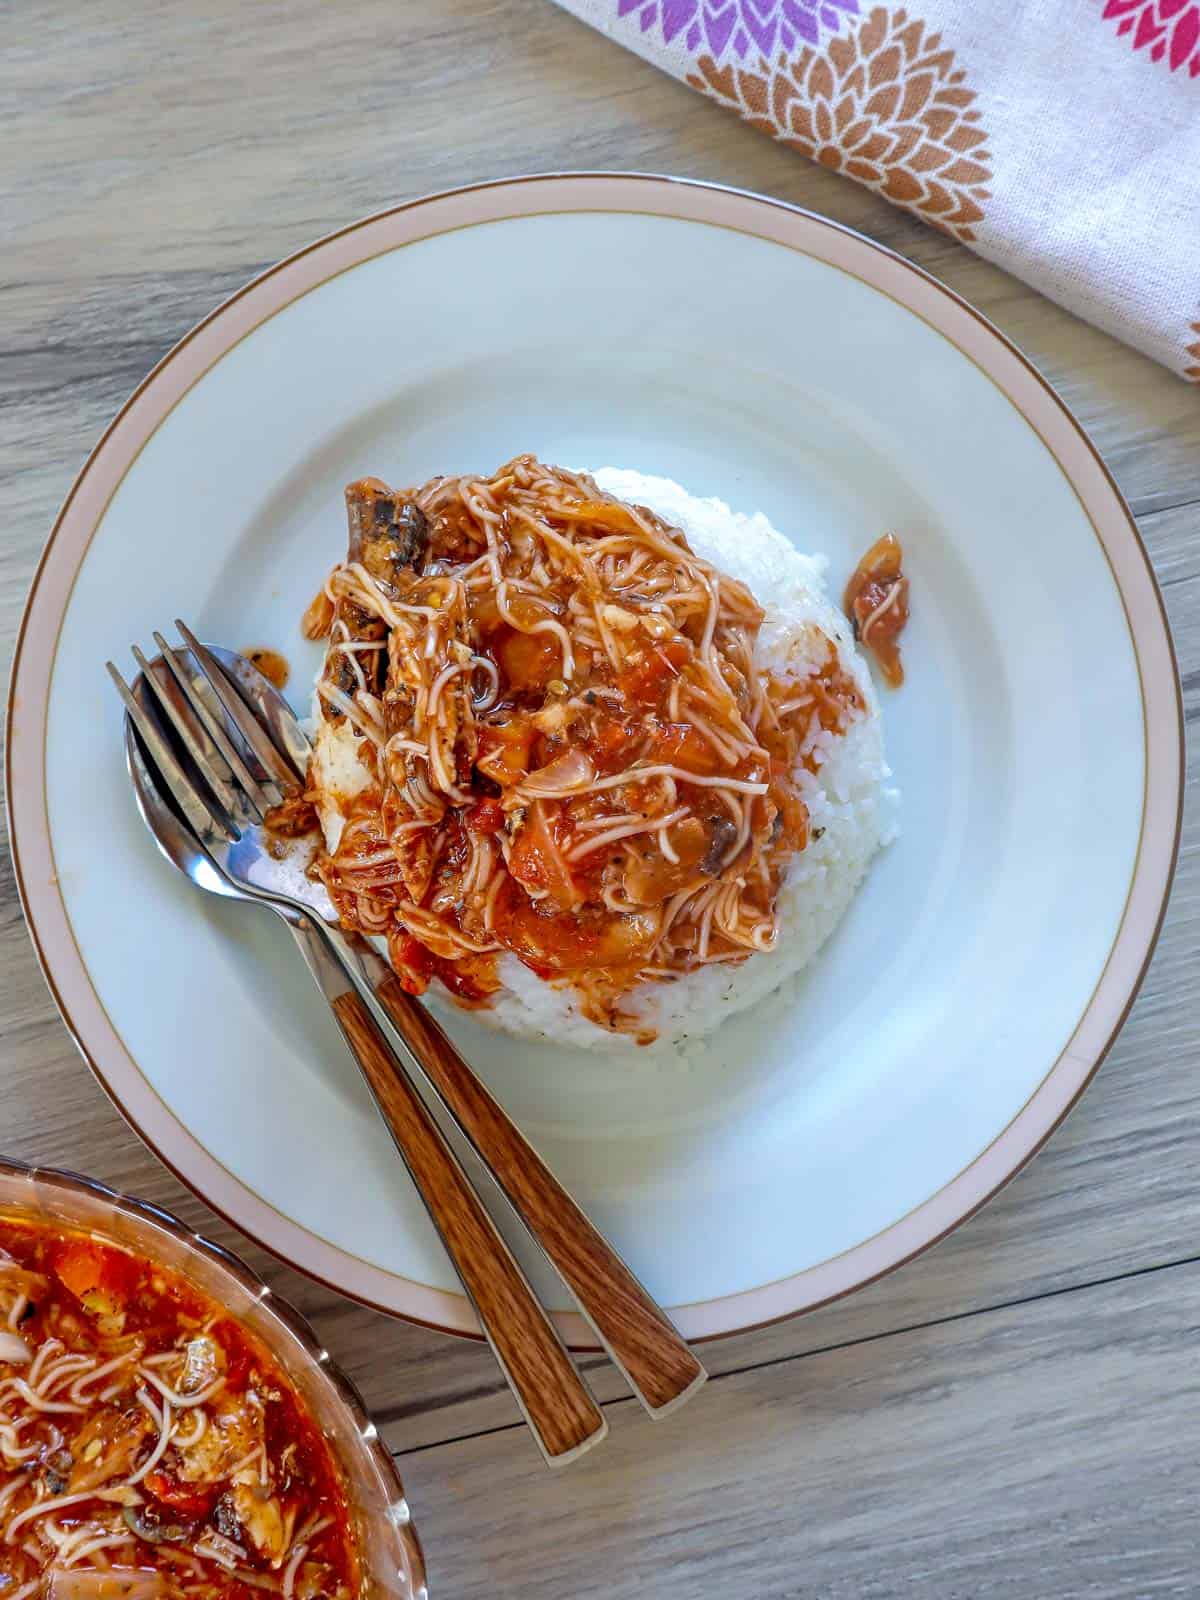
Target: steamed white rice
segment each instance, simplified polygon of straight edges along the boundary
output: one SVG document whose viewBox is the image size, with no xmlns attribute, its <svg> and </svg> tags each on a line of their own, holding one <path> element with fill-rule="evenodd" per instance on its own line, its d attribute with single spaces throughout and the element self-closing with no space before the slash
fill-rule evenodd
<svg viewBox="0 0 1200 1600">
<path fill-rule="evenodd" d="M 658 1034 L 660 1042 L 708 1034 L 729 1016 L 761 1000 L 807 966 L 842 917 L 878 848 L 895 834 L 896 792 L 888 787 L 877 693 L 843 615 L 830 602 L 824 590 L 825 557 L 803 555 L 760 513 L 744 516 L 717 499 L 699 499 L 671 480 L 610 467 L 593 473 L 600 487 L 623 500 L 645 505 L 685 532 L 696 553 L 747 585 L 767 613 L 756 647 L 756 665 L 783 680 L 807 675 L 814 649 L 819 662 L 824 648 L 812 625 L 834 640 L 843 666 L 861 689 L 868 710 L 841 737 L 819 731 L 813 747 L 819 763 L 815 777 L 802 767 L 796 776 L 811 817 L 812 838 L 788 869 L 778 900 L 779 938 L 774 952 L 753 955 L 740 965 L 712 964 L 672 981 L 643 983 L 621 1005 Z M 629 1036 L 610 1032 L 584 1016 L 570 987 L 551 986 L 507 953 L 497 963 L 502 988 L 485 1008 L 472 1012 L 478 1022 L 517 1036 L 605 1050 L 637 1047 Z M 322 788 L 349 796 L 368 781 L 356 754 L 357 740 L 345 724 L 337 731 L 321 723 L 316 742 Z M 320 816 L 329 850 L 335 848 L 343 824 L 336 805 L 327 804 Z M 450 997 L 435 986 L 427 997 L 437 1010 L 454 1006 Z"/>
</svg>

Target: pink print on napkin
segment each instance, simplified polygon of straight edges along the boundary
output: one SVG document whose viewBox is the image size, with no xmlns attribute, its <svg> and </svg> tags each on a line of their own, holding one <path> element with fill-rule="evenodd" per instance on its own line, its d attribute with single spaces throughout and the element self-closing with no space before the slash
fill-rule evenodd
<svg viewBox="0 0 1200 1600">
<path fill-rule="evenodd" d="M 556 0 L 594 28 L 807 158 L 862 185 L 979 252 L 1079 315 L 1200 385 L 1200 164 L 1195 157 L 1200 115 L 1200 0 Z"/>
<path fill-rule="evenodd" d="M 1166 61 L 1172 72 L 1186 64 L 1192 78 L 1200 77 L 1200 5 L 1193 0 L 1107 0 L 1103 13 L 1105 20 L 1118 20 L 1117 34 L 1131 37 L 1132 48 L 1136 51 L 1149 47 L 1150 58 L 1155 61 Z"/>
</svg>

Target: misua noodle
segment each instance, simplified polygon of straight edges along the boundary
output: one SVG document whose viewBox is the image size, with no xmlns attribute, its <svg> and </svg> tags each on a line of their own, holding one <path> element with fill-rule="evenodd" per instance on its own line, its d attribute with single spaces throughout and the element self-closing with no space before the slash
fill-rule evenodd
<svg viewBox="0 0 1200 1600">
<path fill-rule="evenodd" d="M 590 478 L 522 456 L 489 478 L 436 478 L 417 489 L 394 492 L 373 478 L 349 486 L 350 548 L 305 616 L 308 635 L 330 639 L 318 693 L 326 728 L 352 730 L 370 781 L 342 806 L 346 826 L 318 866 L 345 924 L 386 939 L 393 966 L 413 993 L 437 979 L 461 1001 L 483 1005 L 498 986 L 496 957 L 509 951 L 543 979 L 572 986 L 586 1016 L 608 1028 L 639 1031 L 621 1002 L 638 984 L 670 980 L 712 963 L 738 963 L 776 944 L 776 898 L 788 863 L 809 844 L 810 818 L 797 782 L 822 732 L 839 734 L 866 709 L 859 687 L 843 668 L 832 639 L 802 681 L 757 673 L 753 653 L 764 613 L 748 589 L 693 553 L 683 533 L 652 512 L 603 493 Z"/>
</svg>

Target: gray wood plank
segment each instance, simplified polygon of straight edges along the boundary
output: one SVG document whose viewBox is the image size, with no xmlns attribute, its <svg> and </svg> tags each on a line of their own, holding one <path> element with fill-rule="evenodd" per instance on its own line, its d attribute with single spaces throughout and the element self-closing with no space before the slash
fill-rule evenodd
<svg viewBox="0 0 1200 1600">
<path fill-rule="evenodd" d="M 929 1254 L 861 1294 L 802 1319 L 708 1346 L 704 1360 L 716 1372 L 830 1346 L 1125 1273 L 1143 1266 L 1185 1259 L 1195 1253 L 1191 1127 L 1195 1067 L 1200 1055 L 1200 1017 L 1180 1000 L 1195 982 L 1200 931 L 1200 862 L 1192 804 L 1177 884 L 1163 937 L 1140 1000 L 1099 1078 L 1044 1153 L 990 1207 Z M 0 864 L 3 916 L 0 928 L 0 1008 L 7 1044 L 4 1148 L 27 1158 L 73 1164 L 184 1212 L 189 1220 L 237 1246 L 234 1230 L 218 1223 L 146 1154 L 82 1070 L 41 983 L 15 905 L 7 856 Z M 486 1351 L 441 1336 L 387 1323 L 249 1250 L 274 1283 L 313 1315 L 333 1350 L 362 1385 L 393 1445 L 412 1446 L 511 1421 L 513 1405 Z M 1200 515 L 1188 507 L 1144 519 L 1143 528 L 1167 585 L 1191 712 L 1200 707 Z M 615 1397 L 622 1385 L 612 1371 L 594 1362 L 599 1393 Z M 1188 796 L 1194 801 L 1197 778 L 1194 759 Z"/>
<path fill-rule="evenodd" d="M 8 658 L 25 589 L 54 511 L 93 440 L 146 370 L 197 319 L 262 265 L 361 214 L 429 189 L 514 171 L 593 166 L 666 170 L 762 190 L 833 216 L 910 256 L 981 307 L 1036 360 L 1091 429 L 1142 518 L 1175 624 L 1192 717 L 1200 715 L 1200 396 L 1177 380 L 877 199 L 764 140 L 540 0 L 364 0 L 351 11 L 310 0 L 243 8 L 232 0 L 142 6 L 123 0 L 100 11 L 41 2 L 24 6 L 0 64 L 0 103 L 14 108 L 0 150 L 0 216 L 7 229 L 0 293 L 0 654 Z M 1162 945 L 1138 1007 L 1096 1085 L 1038 1162 L 958 1235 L 887 1282 L 810 1318 L 708 1347 L 713 1371 L 753 1366 L 1019 1301 L 1193 1255 L 1190 1118 L 1200 1041 L 1195 1011 L 1185 1003 L 1197 972 L 1197 832 L 1190 816 L 1180 879 Z M 39 977 L 19 919 L 8 855 L 0 856 L 0 1140 L 7 1153 L 77 1166 L 180 1210 L 226 1242 L 236 1239 L 147 1155 L 81 1067 Z M 246 1252 L 308 1312 L 381 1412 L 390 1441 L 409 1448 L 508 1423 L 514 1412 L 483 1350 L 377 1318 L 250 1251 Z M 620 1384 L 604 1373 L 601 1392 L 615 1396 Z M 466 1516 L 453 1537 L 471 1536 Z"/>
<path fill-rule="evenodd" d="M 528 1600 L 708 1600 L 719 1594 L 758 1600 L 1013 1600 L 1103 1600 L 1196 1595 L 1195 1501 L 1200 1482 L 1200 1384 L 1195 1356 L 1200 1309 L 1200 1266 L 1167 1270 L 731 1375 L 710 1383 L 702 1404 L 655 1426 L 629 1401 L 607 1407 L 612 1429 L 607 1445 L 567 1471 L 550 1476 L 516 1427 L 404 1455 L 399 1462 L 430 1561 L 431 1591 L 463 1600 L 513 1594 Z"/>
<path fill-rule="evenodd" d="M 73 49 L 63 47 L 77 25 L 73 10 L 41 1 L 21 13 L 28 44 L 0 58 L 0 93 L 23 109 L 4 157 L 12 232 L 0 301 L 0 406 L 21 374 L 19 416 L 0 419 L 21 441 L 56 441 L 63 458 L 47 498 L 59 499 L 83 448 L 152 359 L 236 284 L 263 265 L 364 213 L 428 190 L 514 171 L 600 167 L 663 170 L 754 188 L 824 212 L 911 256 L 983 309 L 1042 366 L 1094 433 L 1140 510 L 1200 497 L 1200 405 L 1188 387 L 1026 290 L 1017 281 L 870 194 L 777 146 L 541 0 L 456 0 L 397 7 L 375 0 L 356 7 L 352 30 L 319 0 L 252 8 L 216 0 L 200 16 L 179 1 L 153 9 L 127 4 L 90 17 Z M 62 439 L 63 409 L 86 408 L 75 438 Z M 27 537 L 40 536 L 48 504 L 38 505 Z M 44 461 L 43 450 L 26 449 L 25 467 Z"/>
</svg>

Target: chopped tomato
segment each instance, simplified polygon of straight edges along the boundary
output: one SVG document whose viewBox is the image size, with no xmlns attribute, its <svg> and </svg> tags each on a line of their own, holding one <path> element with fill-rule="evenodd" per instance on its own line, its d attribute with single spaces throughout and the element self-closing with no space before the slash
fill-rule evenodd
<svg viewBox="0 0 1200 1600">
<path fill-rule="evenodd" d="M 501 987 L 496 974 L 495 955 L 487 954 L 467 956 L 458 961 L 435 959 L 435 971 L 442 984 L 461 1001 L 469 1005 L 481 1005 Z"/>
<path fill-rule="evenodd" d="M 132 1260 L 122 1252 L 99 1244 L 90 1239 L 80 1239 L 69 1244 L 59 1255 L 55 1267 L 57 1276 L 105 1336 L 117 1336 L 123 1333 L 127 1310 L 126 1302 L 133 1285 L 135 1270 Z"/>
<path fill-rule="evenodd" d="M 209 1511 L 219 1485 L 203 1486 L 191 1484 L 182 1484 L 165 1472 L 156 1471 L 148 1474 L 143 1481 L 147 1490 L 161 1503 L 189 1518 L 199 1518 Z"/>
<path fill-rule="evenodd" d="M 67 1289 L 78 1298 L 92 1288 L 116 1289 L 129 1284 L 133 1274 L 133 1264 L 122 1254 L 89 1239 L 79 1239 L 67 1244 L 58 1256 L 55 1268 L 56 1274 Z"/>
<path fill-rule="evenodd" d="M 662 705 L 673 679 L 679 677 L 679 671 L 689 658 L 691 648 L 681 639 L 672 639 L 663 644 L 646 645 L 631 657 L 631 664 L 619 677 L 618 684 L 628 699 L 643 705 Z"/>
<path fill-rule="evenodd" d="M 492 798 L 485 798 L 474 806 L 466 815 L 466 825 L 469 830 L 479 835 L 494 835 L 504 827 L 504 812 L 498 801 Z"/>
<path fill-rule="evenodd" d="M 566 972 L 604 967 L 633 966 L 646 957 L 658 933 L 658 915 L 628 914 L 579 915 L 551 910 L 549 900 L 531 902 L 516 883 L 506 880 L 497 897 L 493 922 L 498 937 L 529 967 L 543 977 Z"/>
<path fill-rule="evenodd" d="M 226 1356 L 225 1376 L 227 1393 L 240 1391 L 249 1376 L 250 1362 L 245 1339 L 233 1322 L 219 1322 L 210 1330 Z"/>
<path fill-rule="evenodd" d="M 498 663 L 510 689 L 518 693 L 532 689 L 541 690 L 562 674 L 562 648 L 558 637 L 551 632 L 525 633 L 509 628 L 499 635 L 494 648 Z"/>
<path fill-rule="evenodd" d="M 289 1374 L 250 1327 L 238 1323 L 196 1282 L 152 1255 L 133 1254 L 114 1238 L 37 1219 L 0 1216 L 0 1279 L 37 1286 L 34 1313 L 21 1319 L 21 1340 L 29 1345 L 19 1370 L 35 1381 L 3 1402 L 18 1435 L 33 1427 L 51 1435 L 27 1471 L 0 1470 L 9 1522 L 24 1511 L 64 1505 L 60 1533 L 73 1537 L 100 1517 L 136 1534 L 112 1568 L 104 1555 L 65 1576 L 100 1579 L 82 1586 L 90 1600 L 182 1593 L 178 1569 L 166 1566 L 167 1546 L 188 1540 L 226 1495 L 250 1539 L 237 1571 L 203 1586 L 207 1600 L 263 1600 L 244 1580 L 273 1560 L 280 1569 L 285 1553 L 257 1538 L 259 1523 L 243 1516 L 237 1493 L 297 1531 L 321 1525 L 308 1539 L 309 1567 L 299 1562 L 294 1573 L 296 1598 L 358 1594 L 360 1575 L 353 1504 L 315 1416 L 291 1385 Z M 0 1594 L 17 1587 L 65 1597 L 64 1565 L 49 1540 L 6 1545 L 0 1560 Z M 236 1387 L 200 1412 L 151 1399 L 157 1370 L 164 1390 L 202 1400 L 212 1370 L 232 1375 Z M 67 1395 L 71 1372 L 36 1393 L 36 1372 L 51 1373 L 66 1344 L 96 1381 Z M 80 1312 L 94 1296 L 110 1297 L 123 1295 L 124 1336 L 116 1344 L 94 1314 Z M 260 1495 L 251 1467 L 261 1440 L 273 1493 Z M 167 1447 L 172 1415 L 186 1422 Z M 56 1412 L 52 1431 L 43 1413 Z"/>
<path fill-rule="evenodd" d="M 644 730 L 634 729 L 614 718 L 605 716 L 597 721 L 589 743 L 589 749 L 601 773 L 606 774 L 623 769 L 632 760 L 637 746 L 644 735 Z"/>
<path fill-rule="evenodd" d="M 415 995 L 423 994 L 428 986 L 434 970 L 434 959 L 431 952 L 424 945 L 405 930 L 395 930 L 388 935 L 388 949 L 391 962 L 405 992 Z"/>
<path fill-rule="evenodd" d="M 501 619 L 493 588 L 486 588 L 472 594 L 471 601 L 471 612 L 473 620 L 482 640 L 490 646 L 491 641 L 500 630 L 507 626 Z"/>
<path fill-rule="evenodd" d="M 513 786 L 528 774 L 533 740 L 536 730 L 531 723 L 522 718 L 516 718 L 500 724 L 486 723 L 478 727 L 478 752 L 475 763 L 483 773 L 502 786 Z"/>
<path fill-rule="evenodd" d="M 652 754 L 655 761 L 676 766 L 688 771 L 703 775 L 711 775 L 722 771 L 722 763 L 714 748 L 691 724 L 677 723 L 665 723 L 660 726 L 655 736 Z"/>
<path fill-rule="evenodd" d="M 509 857 L 509 871 L 512 877 L 530 889 L 545 892 L 559 910 L 578 905 L 582 897 L 562 852 L 570 831 L 561 807 L 553 802 L 536 801 L 529 807 L 524 824 L 517 832 Z"/>
<path fill-rule="evenodd" d="M 690 817 L 668 829 L 669 839 L 677 860 L 672 861 L 659 849 L 636 848 L 626 867 L 624 882 L 625 893 L 631 902 L 645 906 L 659 905 L 672 895 L 702 880 L 701 864 L 710 848 L 709 833 L 698 817 Z"/>
</svg>

